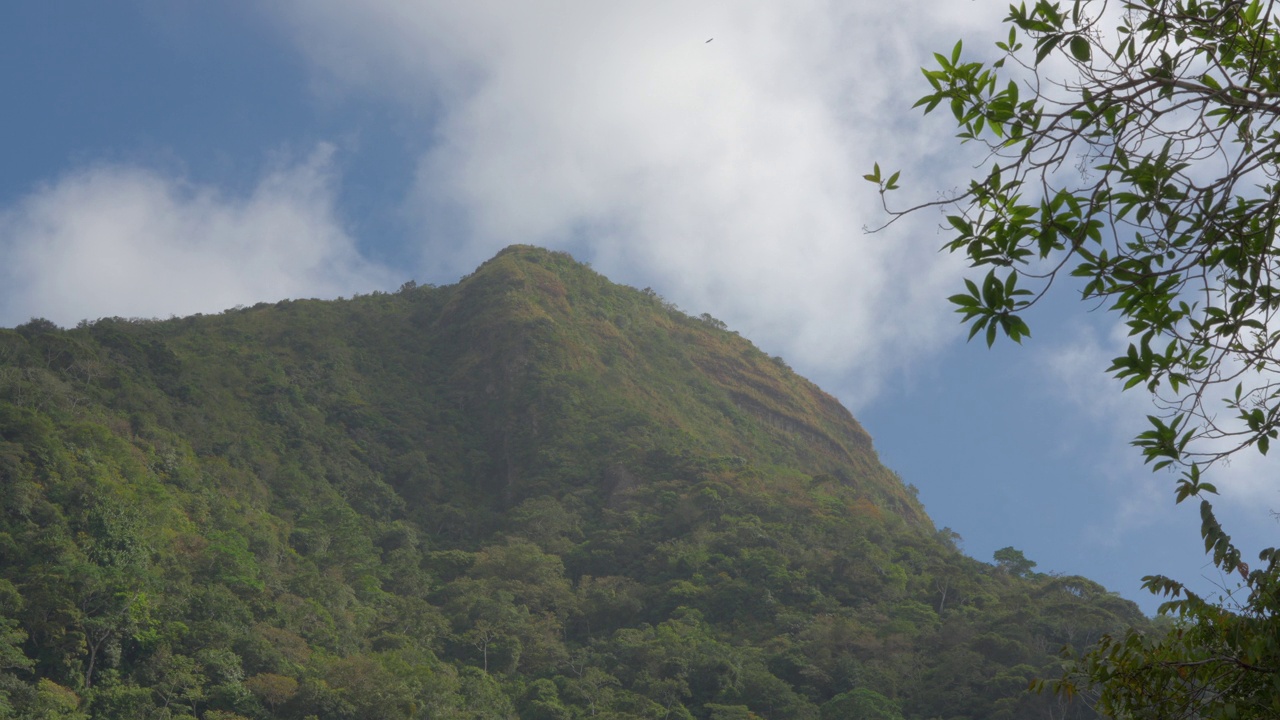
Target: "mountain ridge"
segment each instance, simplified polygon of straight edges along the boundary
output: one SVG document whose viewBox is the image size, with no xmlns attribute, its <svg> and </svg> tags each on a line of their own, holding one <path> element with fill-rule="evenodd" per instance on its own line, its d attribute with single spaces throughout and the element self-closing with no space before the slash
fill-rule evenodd
<svg viewBox="0 0 1280 720">
<path fill-rule="evenodd" d="M 961 555 L 949 530 L 937 531 L 909 487 L 877 460 L 870 436 L 838 401 L 708 315 L 689 317 L 651 291 L 618 286 L 564 253 L 513 245 L 449 287 L 416 286 L 335 301 L 292 300 L 161 322 L 104 318 L 66 331 L 40 319 L 0 333 L 0 688 L 0 717 L 51 717 L 257 719 L 324 717 L 818 719 L 854 716 L 901 720 L 1094 716 L 1087 708 L 1024 692 L 1029 679 L 1059 672 L 1055 650 L 1143 620 L 1135 606 L 1086 579 L 1035 574 L 1024 564 L 990 566 Z"/>
</svg>

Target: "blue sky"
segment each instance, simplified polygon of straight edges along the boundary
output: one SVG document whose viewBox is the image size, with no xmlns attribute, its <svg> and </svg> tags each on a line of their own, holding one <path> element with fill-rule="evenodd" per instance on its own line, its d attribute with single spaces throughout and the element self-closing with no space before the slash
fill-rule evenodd
<svg viewBox="0 0 1280 720">
<path fill-rule="evenodd" d="M 1121 395 L 1102 370 L 1124 344 L 1112 318 L 1063 294 L 1029 316 L 1034 337 L 1022 347 L 968 345 L 944 298 L 960 287 L 963 263 L 939 252 L 937 217 L 917 217 L 870 236 L 862 228 L 883 221 L 874 188 L 860 179 L 874 161 L 902 170 L 907 190 L 925 198 L 960 183 L 977 159 L 956 147 L 942 118 L 925 119 L 909 108 L 923 90 L 917 68 L 961 37 L 980 53 L 998 33 L 1005 5 L 987 0 L 760 4 L 733 2 L 430 2 L 287 0 L 269 3 L 136 0 L 8 4 L 0 13 L 0 129 L 6 139 L 0 170 L 0 326 L 42 315 L 65 325 L 103 316 L 167 317 L 289 297 L 328 297 L 395 288 L 406 279 L 449 284 L 506 245 L 521 242 L 568 250 L 618 282 L 654 288 L 692 314 L 710 312 L 839 397 L 869 429 L 886 464 L 915 486 L 935 522 L 961 533 L 966 551 L 982 560 L 1006 544 L 1020 548 L 1045 571 L 1087 575 L 1152 609 L 1157 603 L 1138 589 L 1141 575 L 1163 572 L 1209 592 L 1219 580 L 1200 551 L 1196 508 L 1173 507 L 1173 476 L 1149 474 L 1126 444 L 1151 408 L 1140 394 Z M 1276 468 L 1250 457 L 1220 471 L 1225 523 L 1251 552 L 1273 541 Z"/>
</svg>

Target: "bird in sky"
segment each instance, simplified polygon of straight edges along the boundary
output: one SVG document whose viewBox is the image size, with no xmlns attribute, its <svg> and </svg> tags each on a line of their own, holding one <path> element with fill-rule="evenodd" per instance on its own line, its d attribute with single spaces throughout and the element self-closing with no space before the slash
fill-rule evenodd
<svg viewBox="0 0 1280 720">
<path fill-rule="evenodd" d="M 704 42 L 706 43 L 703 44 L 709 43 L 715 38 L 711 38 Z"/>
</svg>

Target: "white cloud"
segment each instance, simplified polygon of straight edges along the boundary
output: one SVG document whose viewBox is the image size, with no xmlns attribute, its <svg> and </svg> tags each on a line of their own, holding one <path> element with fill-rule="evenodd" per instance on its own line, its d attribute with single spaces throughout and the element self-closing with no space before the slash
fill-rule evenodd
<svg viewBox="0 0 1280 720">
<path fill-rule="evenodd" d="M 1078 449 L 1089 454 L 1094 473 L 1106 480 L 1105 514 L 1094 528 L 1095 535 L 1109 538 L 1108 544 L 1118 544 L 1125 535 L 1170 521 L 1175 487 L 1179 473 L 1169 470 L 1152 473 L 1130 441 L 1147 428 L 1146 415 L 1161 415 L 1144 386 L 1121 393 L 1121 384 L 1105 372 L 1112 359 L 1123 354 L 1131 340 L 1124 325 L 1117 321 L 1098 327 L 1077 325 L 1073 334 L 1039 354 L 1039 364 L 1044 370 L 1050 393 L 1071 406 L 1093 425 L 1094 434 L 1103 443 Z M 1248 531 L 1240 539 L 1260 544 L 1255 531 L 1270 509 L 1280 508 L 1276 487 L 1277 459 L 1247 447 L 1209 469 L 1205 477 L 1221 491 L 1215 505 L 1234 525 Z M 1202 441 L 1201 450 L 1228 447 L 1224 441 Z M 1208 402 L 1209 407 L 1226 407 L 1220 399 Z"/>
<path fill-rule="evenodd" d="M 886 371 L 945 342 L 955 327 L 942 300 L 959 269 L 954 259 L 935 252 L 940 242 L 928 217 L 881 235 L 865 236 L 862 227 L 882 220 L 873 188 L 859 177 L 877 160 L 928 157 L 935 143 L 952 143 L 951 130 L 926 134 L 909 107 L 923 89 L 917 68 L 960 36 L 992 28 L 1002 7 L 919 2 L 875 3 L 612 2 L 510 3 L 305 0 L 286 4 L 281 19 L 318 70 L 324 92 L 380 95 L 417 110 L 432 141 L 407 202 L 433 232 L 428 262 L 438 271 L 465 272 L 507 243 L 528 242 L 569 249 L 617 280 L 653 286 L 692 312 L 711 312 L 808 372 L 837 372 L 857 367 L 861 383 L 845 400 L 866 400 Z M 936 190 L 940 177 L 920 167 L 906 175 L 927 191 Z M 903 20 L 928 16 L 928 24 Z"/>
<path fill-rule="evenodd" d="M 364 260 L 334 214 L 332 148 L 322 145 L 306 161 L 267 172 L 248 197 L 229 197 L 210 187 L 197 186 L 141 167 L 107 164 L 80 170 L 40 188 L 0 214 L 0 324 L 12 325 L 37 315 L 65 325 L 106 316 L 145 317 L 217 311 L 239 304 L 301 296 L 327 296 L 389 287 L 388 273 Z"/>
</svg>

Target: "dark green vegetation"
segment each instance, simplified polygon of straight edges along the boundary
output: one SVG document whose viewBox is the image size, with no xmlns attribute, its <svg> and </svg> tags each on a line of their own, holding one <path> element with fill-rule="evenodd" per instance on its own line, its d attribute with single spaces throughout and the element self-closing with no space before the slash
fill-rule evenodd
<svg viewBox="0 0 1280 720">
<path fill-rule="evenodd" d="M 877 461 L 868 436 L 836 401 L 709 317 L 688 318 L 652 294 L 612 284 L 564 254 L 512 247 L 453 287 L 415 287 L 338 302 L 293 301 L 163 322 L 104 319 L 66 332 L 40 320 L 0 333 L 0 717 L 79 718 L 623 718 L 1092 718 L 1087 707 L 1025 692 L 1030 679 L 1061 673 L 1057 652 L 1143 619 L 1134 606 L 1084 578 L 1043 575 L 1011 547 L 994 567 L 962 556 L 948 530 L 936 531 L 911 491 Z"/>
<path fill-rule="evenodd" d="M 1180 617 L 1181 631 L 1153 639 L 1137 631 L 1108 639 L 1083 658 L 1056 688 L 1068 696 L 1082 685 L 1100 689 L 1099 708 L 1121 718 L 1272 720 L 1280 716 L 1280 547 L 1265 548 L 1251 567 L 1213 512 L 1213 466 L 1238 453 L 1267 453 L 1280 434 L 1280 114 L 1280 8 L 1275 0 L 1076 0 L 1012 5 L 1004 22 L 1009 32 L 989 61 L 965 59 L 960 42 L 923 72 L 931 90 L 916 106 L 950 111 L 962 142 L 974 142 L 987 152 L 966 188 L 894 216 L 929 207 L 944 208 L 950 236 L 944 247 L 964 254 L 985 278 L 965 280 L 965 291 L 951 297 L 974 336 L 983 333 L 989 345 L 1002 335 L 1019 342 L 1031 332 L 1023 317 L 1042 297 L 1072 281 L 1089 308 L 1107 307 L 1128 330 L 1130 345 L 1107 369 L 1127 389 L 1146 389 L 1156 409 L 1134 443 L 1154 470 L 1178 468 L 1174 498 L 1199 500 L 1204 548 L 1218 572 L 1242 581 L 1225 602 L 1208 601 L 1167 576 L 1143 578 L 1149 591 L 1169 598 L 1160 611 Z M 898 172 L 882 178 L 878 164 L 867 177 L 885 194 L 898 188 Z"/>
</svg>

